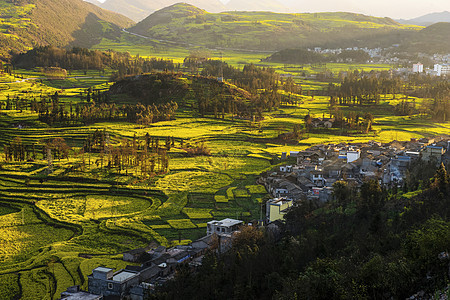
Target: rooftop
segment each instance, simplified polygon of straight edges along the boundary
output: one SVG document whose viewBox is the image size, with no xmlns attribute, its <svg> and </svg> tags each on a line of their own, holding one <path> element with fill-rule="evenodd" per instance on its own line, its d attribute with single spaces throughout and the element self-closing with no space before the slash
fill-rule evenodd
<svg viewBox="0 0 450 300">
<path fill-rule="evenodd" d="M 112 280 L 115 281 L 122 282 L 127 280 L 133 277 L 139 275 L 136 273 L 134 273 L 126 271 L 119 271 L 119 273 L 117 273 L 113 276 Z"/>
<path fill-rule="evenodd" d="M 270 199 L 267 203 L 271 205 L 281 205 L 285 203 L 292 202 L 292 200 L 288 200 L 284 198 L 272 198 L 274 199 Z"/>
<path fill-rule="evenodd" d="M 237 225 L 244 223 L 243 222 L 239 220 L 231 219 L 228 218 L 220 221 L 218 221 L 214 220 L 207 223 L 210 224 L 221 226 L 230 227 Z"/>
<path fill-rule="evenodd" d="M 69 300 L 94 300 L 101 299 L 99 295 L 96 295 L 88 293 L 83 291 L 79 291 L 79 292 L 72 293 L 64 292 L 60 295 L 66 297 L 62 299 Z"/>
<path fill-rule="evenodd" d="M 111 271 L 113 271 L 113 269 L 104 267 L 98 267 L 93 270 L 95 271 L 107 273 Z"/>
</svg>

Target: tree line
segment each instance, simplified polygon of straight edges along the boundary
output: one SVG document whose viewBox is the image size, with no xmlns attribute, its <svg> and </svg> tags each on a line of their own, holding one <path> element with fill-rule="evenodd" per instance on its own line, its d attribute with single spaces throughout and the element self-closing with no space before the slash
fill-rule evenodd
<svg viewBox="0 0 450 300">
<path fill-rule="evenodd" d="M 148 125 L 157 122 L 170 120 L 174 118 L 175 112 L 178 108 L 178 104 L 172 101 L 167 103 L 146 105 L 140 103 L 134 104 L 125 104 L 119 105 L 115 103 L 103 103 L 93 101 L 89 103 L 85 102 L 73 104 L 71 102 L 67 103 L 58 101 L 60 100 L 57 91 L 48 101 L 43 97 L 39 103 L 34 98 L 31 103 L 31 109 L 37 113 L 40 121 L 50 125 L 57 124 L 71 126 L 79 124 L 90 124 L 102 121 L 115 121 L 124 120 L 128 122 L 144 125 Z"/>
<path fill-rule="evenodd" d="M 112 79 L 118 80 L 128 75 L 132 75 L 150 72 L 154 70 L 173 70 L 180 67 L 171 60 L 152 58 L 143 58 L 138 55 L 133 57 L 127 52 L 118 52 L 110 50 L 106 51 L 92 50 L 76 47 L 69 49 L 58 48 L 53 46 L 38 46 L 26 52 L 15 55 L 12 60 L 12 64 L 16 67 L 29 69 L 39 67 L 47 68 L 52 67 L 58 67 L 69 70 L 103 70 L 107 67 L 117 71 L 112 75 Z"/>
</svg>

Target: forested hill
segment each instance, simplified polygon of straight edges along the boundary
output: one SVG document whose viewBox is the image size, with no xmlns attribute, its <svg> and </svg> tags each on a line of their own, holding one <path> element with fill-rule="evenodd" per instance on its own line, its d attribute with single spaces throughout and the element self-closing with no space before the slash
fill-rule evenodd
<svg viewBox="0 0 450 300">
<path fill-rule="evenodd" d="M 102 37 L 114 38 L 120 34 L 120 28 L 133 26 L 133 21 L 123 16 L 100 8 L 90 3 L 79 0 L 7 0 L 0 2 L 0 59 L 8 59 L 10 50 L 21 51 L 37 45 L 48 45 L 61 46 L 74 45 L 88 47 L 99 42 Z"/>
<path fill-rule="evenodd" d="M 422 27 L 400 24 L 389 18 L 380 18 L 351 13 L 320 13 L 286 14 L 267 12 L 236 12 L 210 13 L 188 4 L 179 3 L 157 11 L 130 29 L 131 32 L 154 38 L 175 41 L 212 47 L 269 50 L 277 50 L 292 47 L 355 45 L 366 46 L 373 45 L 378 46 L 380 40 L 390 44 L 395 43 L 399 33 L 417 31 Z"/>
</svg>

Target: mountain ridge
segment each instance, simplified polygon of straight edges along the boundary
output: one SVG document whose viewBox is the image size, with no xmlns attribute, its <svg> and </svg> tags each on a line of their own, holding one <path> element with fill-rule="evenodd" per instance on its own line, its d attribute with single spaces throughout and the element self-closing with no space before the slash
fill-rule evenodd
<svg viewBox="0 0 450 300">
<path fill-rule="evenodd" d="M 50 45 L 62 47 L 67 46 L 79 46 L 88 47 L 99 42 L 105 36 L 112 38 L 119 35 L 121 28 L 130 26 L 135 23 L 126 17 L 100 8 L 90 3 L 79 0 L 26 0 L 19 3 L 14 3 L 5 0 L 0 6 L 0 18 L 2 22 L 0 26 L 0 57 L 5 61 L 9 56 L 9 51 L 23 51 L 38 45 Z"/>
<path fill-rule="evenodd" d="M 421 27 L 400 24 L 389 18 L 382 18 L 350 13 L 319 13 L 287 14 L 267 12 L 237 12 L 209 13 L 188 4 L 179 3 L 155 12 L 128 30 L 133 33 L 152 38 L 190 44 L 202 45 L 211 48 L 216 47 L 225 48 L 269 50 L 280 50 L 281 48 L 296 47 L 329 46 L 338 42 L 354 41 L 361 44 L 365 41 L 371 41 L 376 36 L 388 34 L 392 32 L 417 30 Z"/>
<path fill-rule="evenodd" d="M 441 12 L 437 12 L 424 15 L 416 18 L 410 19 L 403 19 L 395 20 L 400 23 L 405 24 L 410 24 L 423 26 L 427 26 L 442 22 L 450 22 L 450 12 L 448 11 L 445 11 Z"/>
</svg>

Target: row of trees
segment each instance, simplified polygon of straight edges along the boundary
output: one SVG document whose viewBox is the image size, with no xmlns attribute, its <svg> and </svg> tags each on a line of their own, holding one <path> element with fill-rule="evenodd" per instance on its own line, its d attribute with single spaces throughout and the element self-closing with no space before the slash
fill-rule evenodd
<svg viewBox="0 0 450 300">
<path fill-rule="evenodd" d="M 161 150 L 170 151 L 171 148 L 176 146 L 177 141 L 180 148 L 184 148 L 185 144 L 183 139 L 181 138 L 177 140 L 173 137 L 167 136 L 161 140 L 161 137 L 155 137 L 151 136 L 147 133 L 144 137 L 138 137 L 134 135 L 131 141 L 124 141 L 127 145 L 133 149 L 133 151 L 140 151 L 144 150 L 151 152 L 158 152 Z M 97 130 L 87 136 L 84 142 L 83 151 L 93 153 L 107 152 L 110 144 L 110 138 L 109 133 L 105 130 L 98 130 Z"/>
<path fill-rule="evenodd" d="M 380 104 L 381 94 L 392 94 L 395 100 L 395 95 L 401 91 L 402 84 L 399 78 L 389 79 L 380 79 L 376 77 L 363 77 L 361 78 L 352 75 L 346 76 L 339 86 L 332 83 L 328 84 L 328 94 L 339 102 L 340 105 L 348 105 Z"/>
<path fill-rule="evenodd" d="M 75 161 L 70 170 L 78 170 L 85 171 L 86 167 L 94 164 L 100 168 L 109 170 L 116 169 L 119 173 L 124 171 L 128 174 L 128 170 L 138 170 L 141 175 L 151 175 L 157 173 L 165 173 L 169 171 L 169 156 L 167 152 L 171 147 L 175 145 L 175 139 L 167 137 L 165 144 L 159 145 L 159 138 L 151 137 L 147 135 L 144 143 L 139 142 L 135 137 L 132 141 L 128 140 L 124 140 L 116 146 L 109 143 L 109 137 L 106 132 L 97 130 L 86 138 L 84 147 L 78 151 L 72 151 L 72 148 L 68 146 L 64 139 L 59 137 L 51 139 L 40 145 L 34 143 L 30 145 L 23 142 L 20 137 L 15 137 L 9 144 L 4 147 L 5 159 L 6 162 L 21 162 L 40 159 L 47 161 L 50 167 L 53 163 L 53 159 L 69 159 L 70 156 Z M 94 152 L 98 153 L 95 158 L 90 155 Z M 183 140 L 180 145 L 183 146 Z"/>
<path fill-rule="evenodd" d="M 174 116 L 175 112 L 178 108 L 178 104 L 172 101 L 164 104 L 154 105 L 144 105 L 140 103 L 136 104 L 126 104 L 120 105 L 103 103 L 97 104 L 96 102 L 84 103 L 78 103 L 74 105 L 71 103 L 60 103 L 56 98 L 52 98 L 50 102 L 46 102 L 44 98 L 40 103 L 32 102 L 31 107 L 34 111 L 38 113 L 38 118 L 40 121 L 51 125 L 54 124 L 75 125 L 80 124 L 90 124 L 101 121 L 114 121 L 123 120 L 143 125 L 148 125 L 157 122 L 171 120 Z"/>
<path fill-rule="evenodd" d="M 39 158 L 40 155 L 42 159 L 47 159 L 48 152 L 51 151 L 54 158 L 59 159 L 67 159 L 69 156 L 69 152 L 71 149 L 66 143 L 64 139 L 59 137 L 49 140 L 43 145 L 39 145 L 35 143 L 29 144 L 24 143 L 20 137 L 15 137 L 10 143 L 4 146 L 5 161 L 10 162 L 22 162 L 30 160 L 35 160 Z"/>
<path fill-rule="evenodd" d="M 103 70 L 107 67 L 118 71 L 113 74 L 113 79 L 117 80 L 129 75 L 133 75 L 150 72 L 154 70 L 175 70 L 178 66 L 171 60 L 160 59 L 152 58 L 148 59 L 137 56 L 133 57 L 127 52 L 116 52 L 111 50 L 107 51 L 91 50 L 75 47 L 71 49 L 64 49 L 51 46 L 39 46 L 25 53 L 19 54 L 13 57 L 12 62 L 15 67 L 24 68 L 32 68 L 41 67 L 45 68 L 54 67 L 58 67 L 69 70 Z"/>
</svg>

